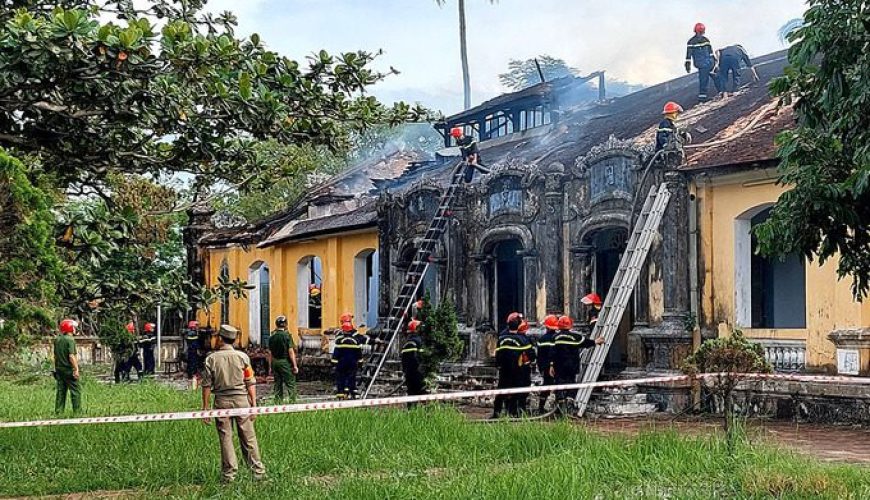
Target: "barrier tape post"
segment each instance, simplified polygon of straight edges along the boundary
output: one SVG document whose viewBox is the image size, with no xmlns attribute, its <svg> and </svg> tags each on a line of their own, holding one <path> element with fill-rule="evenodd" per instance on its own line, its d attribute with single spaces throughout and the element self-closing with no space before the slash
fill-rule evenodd
<svg viewBox="0 0 870 500">
<path fill-rule="evenodd" d="M 650 385 L 689 381 L 691 377 L 684 375 L 674 375 L 639 379 L 538 386 L 520 387 L 514 388 L 440 393 L 416 396 L 404 396 L 370 399 L 318 402 L 256 407 L 131 415 L 8 422 L 0 422 L 0 428 L 43 427 L 65 425 L 86 425 L 116 423 L 134 423 L 191 420 L 210 418 L 277 414 L 401 405 L 409 403 L 456 400 L 505 395 L 591 388 L 623 387 L 637 385 Z M 716 373 L 698 374 L 694 379 L 708 379 L 729 375 L 749 380 L 774 380 L 808 382 L 845 383 L 860 385 L 870 385 L 870 378 L 787 374 L 773 374 L 751 373 L 738 374 Z"/>
</svg>

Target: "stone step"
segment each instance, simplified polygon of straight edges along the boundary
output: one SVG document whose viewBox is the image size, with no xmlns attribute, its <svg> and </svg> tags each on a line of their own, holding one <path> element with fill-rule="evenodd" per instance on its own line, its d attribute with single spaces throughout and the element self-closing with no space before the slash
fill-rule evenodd
<svg viewBox="0 0 870 500">
<path fill-rule="evenodd" d="M 588 409 L 590 413 L 603 416 L 612 417 L 638 416 L 651 414 L 657 412 L 657 405 L 653 403 L 608 403 L 604 404 L 591 404 Z"/>
<path fill-rule="evenodd" d="M 593 394 L 590 401 L 594 404 L 606 404 L 610 403 L 627 404 L 644 404 L 648 402 L 647 394 L 643 393 L 638 394 Z"/>
</svg>

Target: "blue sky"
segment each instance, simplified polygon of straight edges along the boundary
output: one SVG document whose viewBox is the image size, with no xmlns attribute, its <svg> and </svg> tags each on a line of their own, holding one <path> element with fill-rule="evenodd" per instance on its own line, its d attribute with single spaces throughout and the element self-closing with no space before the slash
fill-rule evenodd
<svg viewBox="0 0 870 500">
<path fill-rule="evenodd" d="M 509 60 L 547 54 L 561 58 L 584 73 L 604 69 L 610 77 L 634 83 L 653 84 L 684 74 L 683 63 L 686 43 L 697 20 L 706 23 L 708 36 L 716 47 L 741 42 L 753 56 L 783 49 L 777 35 L 778 28 L 790 19 L 800 16 L 804 9 L 804 0 L 500 0 L 492 6 L 487 0 L 466 0 L 467 9 L 469 54 L 473 105 L 504 92 L 496 76 L 506 68 Z M 239 34 L 259 33 L 271 48 L 297 60 L 321 48 L 332 52 L 362 49 L 384 51 L 377 65 L 383 69 L 393 66 L 402 72 L 373 87 L 372 92 L 387 103 L 397 100 L 416 101 L 449 114 L 462 109 L 462 87 L 459 49 L 457 0 L 450 0 L 440 9 L 433 0 L 210 0 L 209 10 L 233 10 L 240 20 Z"/>
</svg>

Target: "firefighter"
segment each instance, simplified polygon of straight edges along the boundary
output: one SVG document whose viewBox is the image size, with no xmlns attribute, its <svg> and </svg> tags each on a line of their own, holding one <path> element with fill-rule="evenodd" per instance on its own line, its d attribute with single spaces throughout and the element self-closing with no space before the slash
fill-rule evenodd
<svg viewBox="0 0 870 500">
<path fill-rule="evenodd" d="M 581 299 L 581 303 L 588 307 L 587 316 L 587 322 L 590 328 L 594 328 L 597 322 L 602 306 L 602 300 L 598 294 L 593 292 L 588 294 Z"/>
<path fill-rule="evenodd" d="M 499 370 L 498 389 L 521 387 L 523 380 L 523 362 L 524 354 L 529 357 L 529 352 L 533 350 L 531 343 L 521 337 L 518 331 L 523 321 L 522 314 L 515 312 L 508 316 L 506 329 L 499 337 L 496 349 L 496 362 Z M 519 416 L 518 398 L 514 395 L 495 397 L 493 418 L 499 418 L 506 403 L 508 408 L 508 413 L 512 416 Z"/>
<path fill-rule="evenodd" d="M 142 363 L 139 354 L 139 340 L 134 340 L 129 356 L 125 365 L 125 371 L 124 376 L 126 380 L 130 380 L 130 370 L 135 369 L 137 373 L 137 379 L 140 380 L 144 377 Z M 131 333 L 135 337 L 135 325 L 132 321 L 127 324 L 127 331 Z"/>
<path fill-rule="evenodd" d="M 401 348 L 401 362 L 407 389 L 407 395 L 411 396 L 426 394 L 424 376 L 422 369 L 420 356 L 424 349 L 424 343 L 420 334 L 421 328 L 421 321 L 415 319 L 408 322 L 406 329 L 406 339 Z M 409 407 L 414 406 L 409 403 Z"/>
<path fill-rule="evenodd" d="M 465 136 L 463 129 L 460 127 L 453 127 L 450 132 L 460 150 L 465 167 L 464 176 L 464 181 L 468 183 L 472 182 L 475 170 L 478 170 L 485 174 L 491 173 L 489 169 L 482 165 L 477 141 L 471 136 Z"/>
<path fill-rule="evenodd" d="M 543 324 L 545 328 L 545 332 L 539 339 L 537 345 L 537 363 L 538 369 L 542 377 L 544 386 L 553 385 L 555 381 L 554 355 L 555 339 L 558 328 L 558 319 L 556 315 L 549 315 L 544 318 Z M 539 393 L 539 401 L 538 412 L 542 415 L 545 411 L 546 402 L 551 393 L 549 391 Z"/>
<path fill-rule="evenodd" d="M 115 383 L 119 383 L 124 380 L 129 381 L 130 366 L 129 361 L 132 352 L 134 348 L 133 337 L 136 331 L 132 322 L 126 325 L 125 329 L 127 333 L 126 336 L 122 334 L 117 344 L 112 347 L 112 351 L 114 362 L 114 367 L 113 372 Z"/>
<path fill-rule="evenodd" d="M 517 338 L 524 349 L 520 351 L 518 363 L 519 367 L 518 380 L 517 378 L 515 387 L 530 387 L 533 365 L 537 358 L 533 344 L 528 335 L 529 325 L 525 318 L 521 323 L 517 330 Z M 519 416 L 527 413 L 527 409 L 528 393 L 521 393 L 513 396 L 513 402 L 508 406 L 513 409 L 512 416 Z"/>
<path fill-rule="evenodd" d="M 743 46 L 738 44 L 723 48 L 716 51 L 716 66 L 714 70 L 715 77 L 717 81 L 717 87 L 726 95 L 728 95 L 728 86 L 729 74 L 731 75 L 732 87 L 732 92 L 736 92 L 740 85 L 741 70 L 741 64 L 745 64 L 752 73 L 754 81 L 758 81 L 759 77 L 753 65 L 751 60 Z"/>
<path fill-rule="evenodd" d="M 331 362 L 335 365 L 336 387 L 336 395 L 339 399 L 352 398 L 356 397 L 356 379 L 358 366 L 362 361 L 362 348 L 365 343 L 365 337 L 357 334 L 352 321 L 341 322 L 341 332 L 336 335 Z"/>
<path fill-rule="evenodd" d="M 199 327 L 197 320 L 192 320 L 188 322 L 185 336 L 186 356 L 186 375 L 189 380 L 193 380 L 196 376 L 199 370 L 199 352 L 200 348 Z"/>
<path fill-rule="evenodd" d="M 580 367 L 580 350 L 593 347 L 604 343 L 604 337 L 598 337 L 593 341 L 572 330 L 574 321 L 568 316 L 561 316 L 557 323 L 559 330 L 554 339 L 554 361 L 556 384 L 574 384 Z M 568 390 L 559 390 L 556 396 L 557 408 L 563 413 L 567 411 Z"/>
<path fill-rule="evenodd" d="M 697 23 L 694 27 L 694 35 L 687 43 L 685 67 L 687 73 L 691 72 L 691 68 L 692 62 L 698 70 L 699 82 L 699 92 L 698 97 L 700 101 L 706 101 L 708 97 L 707 94 L 707 89 L 709 85 L 711 71 L 715 65 L 715 60 L 710 41 L 705 35 L 705 26 L 701 23 Z"/>
<path fill-rule="evenodd" d="M 411 307 L 411 318 L 422 322 L 426 320 L 423 316 L 424 300 L 419 298 Z"/>
<path fill-rule="evenodd" d="M 155 372 L 155 366 L 154 345 L 156 341 L 154 334 L 156 327 L 155 323 L 146 323 L 143 328 L 144 332 L 144 336 L 139 343 L 142 348 L 144 369 L 143 371 L 145 375 L 153 375 Z"/>
<path fill-rule="evenodd" d="M 677 141 L 677 136 L 678 130 L 675 121 L 683 110 L 681 106 L 675 102 L 669 101 L 663 106 L 663 118 L 659 124 L 656 135 L 656 145 L 655 152 L 665 149 L 668 145 Z"/>
</svg>

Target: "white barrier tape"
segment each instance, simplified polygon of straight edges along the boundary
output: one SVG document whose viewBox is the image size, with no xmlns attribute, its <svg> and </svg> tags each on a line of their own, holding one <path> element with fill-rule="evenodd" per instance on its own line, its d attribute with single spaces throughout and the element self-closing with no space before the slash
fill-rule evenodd
<svg viewBox="0 0 870 500">
<path fill-rule="evenodd" d="M 451 392 L 416 396 L 402 396 L 383 398 L 306 403 L 248 408 L 241 408 L 117 416 L 7 422 L 0 422 L 0 428 L 36 427 L 66 425 L 82 425 L 116 423 L 132 423 L 189 420 L 209 418 L 275 414 L 399 405 L 411 403 L 465 399 L 515 394 L 571 390 L 589 387 L 594 388 L 624 387 L 638 385 L 651 385 L 690 381 L 693 378 L 686 375 L 674 375 L 639 379 L 510 388 L 474 391 Z M 870 385 L 870 378 L 858 378 L 839 376 L 825 376 L 747 373 L 730 375 L 746 380 L 783 380 L 813 382 L 838 382 Z M 712 379 L 728 375 L 723 373 L 706 373 L 698 375 L 695 379 Z"/>
</svg>

